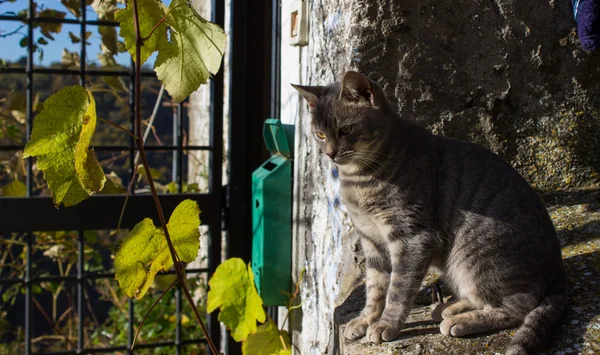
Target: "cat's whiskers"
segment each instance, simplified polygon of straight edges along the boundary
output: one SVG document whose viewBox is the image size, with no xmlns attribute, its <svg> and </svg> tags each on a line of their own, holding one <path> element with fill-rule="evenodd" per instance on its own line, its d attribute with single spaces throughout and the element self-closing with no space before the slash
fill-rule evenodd
<svg viewBox="0 0 600 355">
<path fill-rule="evenodd" d="M 372 170 L 379 176 L 381 172 L 391 175 L 392 171 L 390 167 L 394 165 L 394 162 L 389 162 L 389 155 L 375 151 L 355 151 L 354 158 L 358 161 L 368 166 Z"/>
</svg>

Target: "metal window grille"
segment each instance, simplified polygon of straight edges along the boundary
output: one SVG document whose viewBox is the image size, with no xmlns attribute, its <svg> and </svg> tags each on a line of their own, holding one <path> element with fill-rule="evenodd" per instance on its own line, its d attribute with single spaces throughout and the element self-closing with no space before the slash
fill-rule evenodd
<svg viewBox="0 0 600 355">
<path fill-rule="evenodd" d="M 172 341 L 140 344 L 131 352 L 135 328 L 141 320 L 134 317 L 135 302 L 130 300 L 128 307 L 128 335 L 127 344 L 109 348 L 85 348 L 83 327 L 86 308 L 84 301 L 84 289 L 88 283 L 103 279 L 114 279 L 114 273 L 86 273 L 84 266 L 85 230 L 116 229 L 121 207 L 125 199 L 125 195 L 97 195 L 73 207 L 55 209 L 50 197 L 33 196 L 32 161 L 30 157 L 26 162 L 27 174 L 26 180 L 27 194 L 25 198 L 0 198 L 0 237 L 4 238 L 11 233 L 26 233 L 26 266 L 25 277 L 21 279 L 0 278 L 0 284 L 22 284 L 25 289 L 24 339 L 23 350 L 26 355 L 33 354 L 32 347 L 34 312 L 32 305 L 32 288 L 43 282 L 57 282 L 64 281 L 76 283 L 76 312 L 79 322 L 75 350 L 54 352 L 53 354 L 79 354 L 106 353 L 120 351 L 132 354 L 144 349 L 163 347 L 177 354 L 186 353 L 185 346 L 194 343 L 202 343 L 204 339 L 188 340 L 182 338 L 181 316 L 182 296 L 179 290 L 175 291 L 177 327 Z M 210 142 L 208 146 L 196 146 L 184 145 L 182 130 L 184 119 L 184 104 L 178 104 L 173 129 L 173 145 L 147 146 L 148 151 L 169 151 L 173 153 L 172 167 L 173 181 L 177 182 L 180 194 L 160 195 L 165 214 L 169 216 L 178 203 L 185 199 L 192 199 L 197 201 L 202 211 L 202 224 L 208 226 L 210 231 L 210 246 L 207 269 L 187 270 L 187 274 L 212 273 L 220 262 L 222 253 L 221 236 L 225 203 L 222 181 L 223 133 L 223 78 L 222 71 L 211 80 Z M 26 17 L 0 15 L 0 20 L 26 23 L 29 41 L 26 48 L 27 63 L 25 68 L 0 68 L 0 74 L 21 74 L 26 77 L 26 140 L 30 136 L 34 116 L 33 105 L 34 101 L 33 84 L 38 74 L 67 75 L 79 75 L 79 84 L 85 86 L 86 76 L 113 76 L 128 77 L 130 82 L 129 111 L 130 129 L 134 128 L 134 71 L 132 62 L 129 71 L 86 70 L 86 29 L 91 26 L 118 26 L 116 22 L 86 20 L 86 0 L 80 1 L 80 18 L 74 19 L 38 18 L 34 12 L 34 0 L 28 0 L 28 9 Z M 79 53 L 80 63 L 78 70 L 34 67 L 34 51 L 33 36 L 35 23 L 47 22 L 79 25 L 81 44 Z M 57 231 L 61 230 L 78 230 L 76 274 L 66 276 L 38 277 L 32 274 L 32 248 L 35 242 L 34 231 Z M 209 192 L 200 194 L 181 193 L 184 180 L 184 152 L 209 151 Z M 146 216 L 158 221 L 151 196 L 137 194 L 130 197 L 122 224 L 122 228 L 130 228 Z M 96 146 L 95 151 L 129 151 L 129 175 L 133 172 L 136 148 L 132 138 L 126 146 Z M 224 27 L 225 1 L 212 0 L 212 21 Z M 208 328 L 212 339 L 220 342 L 220 328 L 215 314 L 207 315 Z M 0 146 L 0 151 L 22 150 L 25 146 Z M 144 76 L 154 76 L 154 73 L 143 73 Z"/>
</svg>

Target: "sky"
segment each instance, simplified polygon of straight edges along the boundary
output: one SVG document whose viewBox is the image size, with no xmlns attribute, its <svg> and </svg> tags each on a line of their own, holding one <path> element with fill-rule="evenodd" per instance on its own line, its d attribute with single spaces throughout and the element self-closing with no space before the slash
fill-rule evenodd
<svg viewBox="0 0 600 355">
<path fill-rule="evenodd" d="M 43 46 L 44 53 L 41 62 L 38 54 L 34 54 L 34 61 L 35 65 L 45 66 L 55 62 L 60 62 L 63 49 L 79 52 L 82 44 L 72 44 L 68 33 L 71 32 L 79 37 L 80 25 L 64 24 L 59 34 L 54 35 L 55 41 L 49 41 L 48 45 Z M 9 33 L 17 29 L 24 24 L 20 22 L 6 21 L 0 21 L 0 58 L 9 61 L 16 61 L 21 57 L 26 56 L 26 48 L 20 48 L 19 43 L 28 31 L 26 26 L 19 30 L 16 34 L 6 37 L 2 37 L 3 34 Z M 100 36 L 98 32 L 98 26 L 90 26 L 85 29 L 93 33 L 88 40 L 89 43 L 86 48 L 88 63 L 98 63 L 97 56 L 100 52 Z M 0 1 L 0 15 L 11 15 L 11 12 L 16 13 L 26 8 L 28 4 L 28 0 L 17 0 L 13 3 Z M 68 13 L 65 18 L 76 19 L 59 0 L 35 0 L 39 8 L 52 9 Z M 130 57 L 128 53 L 120 53 L 115 58 L 119 64 L 129 66 L 130 62 Z M 89 5 L 86 15 L 89 20 L 97 20 L 97 15 Z M 41 36 L 39 29 L 34 29 L 34 40 Z M 152 65 L 156 57 L 156 52 L 146 63 Z M 162 1 L 168 5 L 169 1 Z"/>
</svg>

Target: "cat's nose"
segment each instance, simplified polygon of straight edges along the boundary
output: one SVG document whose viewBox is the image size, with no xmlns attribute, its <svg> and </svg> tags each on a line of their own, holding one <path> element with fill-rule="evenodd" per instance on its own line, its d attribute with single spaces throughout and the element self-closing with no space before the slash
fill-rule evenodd
<svg viewBox="0 0 600 355">
<path fill-rule="evenodd" d="M 330 150 L 326 152 L 326 155 L 330 157 L 332 159 L 334 159 L 337 154 L 337 150 Z"/>
</svg>

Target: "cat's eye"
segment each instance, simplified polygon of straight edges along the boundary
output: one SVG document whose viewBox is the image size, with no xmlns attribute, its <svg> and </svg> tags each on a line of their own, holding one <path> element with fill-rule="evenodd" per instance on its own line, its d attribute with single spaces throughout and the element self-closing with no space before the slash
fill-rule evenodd
<svg viewBox="0 0 600 355">
<path fill-rule="evenodd" d="M 318 131 L 316 132 L 315 133 L 315 134 L 317 138 L 317 139 L 321 140 L 325 140 L 326 138 L 326 134 L 324 132 Z"/>
<path fill-rule="evenodd" d="M 346 126 L 342 126 L 344 127 L 340 128 L 340 134 L 343 135 L 347 135 L 351 133 L 352 131 L 352 126 L 348 125 Z"/>
</svg>

